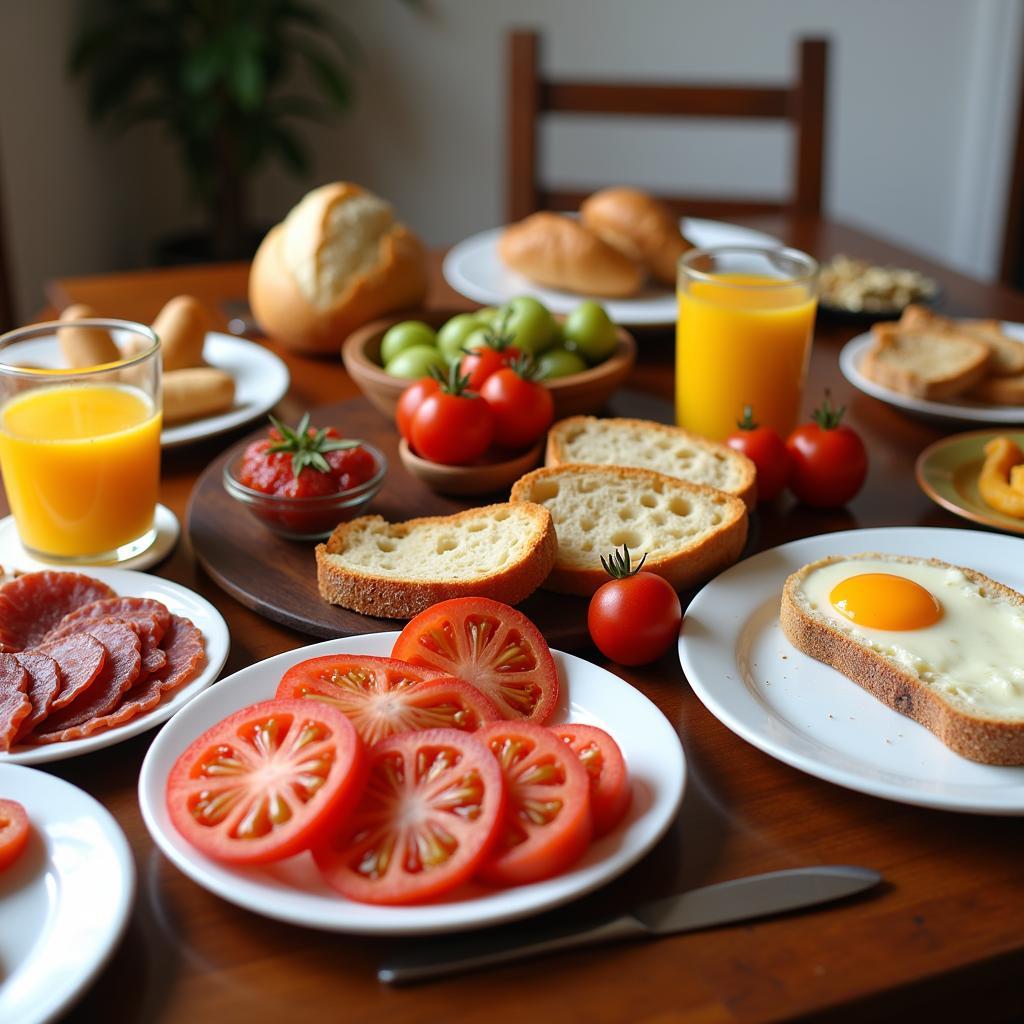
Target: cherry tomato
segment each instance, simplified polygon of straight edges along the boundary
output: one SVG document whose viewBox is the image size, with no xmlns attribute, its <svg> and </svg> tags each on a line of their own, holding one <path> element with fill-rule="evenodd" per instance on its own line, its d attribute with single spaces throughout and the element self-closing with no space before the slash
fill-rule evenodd
<svg viewBox="0 0 1024 1024">
<path fill-rule="evenodd" d="M 439 391 L 426 397 L 413 414 L 410 426 L 410 442 L 415 451 L 426 460 L 448 465 L 465 465 L 475 461 L 487 451 L 494 436 L 495 420 L 489 405 L 481 398 L 462 389 L 447 390 L 443 386 Z"/>
<path fill-rule="evenodd" d="M 437 672 L 387 658 L 339 654 L 310 659 L 293 666 L 283 676 L 276 693 L 277 698 L 305 698 L 330 704 L 343 712 L 352 722 L 363 741 L 369 745 L 395 733 L 441 727 L 472 731 L 486 722 L 500 719 L 500 712 L 493 702 L 469 684 Z"/>
<path fill-rule="evenodd" d="M 515 362 L 520 356 L 519 350 L 513 347 L 506 347 L 500 350 L 489 346 L 485 346 L 473 350 L 464 355 L 459 365 L 459 372 L 468 378 L 468 386 L 470 390 L 479 392 L 485 381 L 496 372 Z"/>
<path fill-rule="evenodd" d="M 515 448 L 528 446 L 538 440 L 547 430 L 554 418 L 553 401 L 549 390 L 542 384 L 527 378 L 521 364 L 515 367 L 507 367 L 492 374 L 482 385 L 480 394 L 494 412 L 494 440 L 498 445 Z"/>
<path fill-rule="evenodd" d="M 29 820 L 24 807 L 18 802 L 8 799 L 0 799 L 0 871 L 6 869 L 20 856 L 27 844 L 31 830 Z"/>
<path fill-rule="evenodd" d="M 578 723 L 568 723 L 551 727 L 556 736 L 565 742 L 576 755 L 587 772 L 590 784 L 590 805 L 595 838 L 608 833 L 624 816 L 630 805 L 632 794 L 625 762 L 618 744 L 607 732 L 597 727 Z"/>
<path fill-rule="evenodd" d="M 681 606 L 677 593 L 666 580 L 656 574 L 641 571 L 646 554 L 636 568 L 632 568 L 628 548 L 624 546 L 621 551 L 601 560 L 612 578 L 594 593 L 588 609 L 588 629 L 595 644 L 606 657 L 623 665 L 642 665 L 654 660 L 666 652 L 677 639 L 681 620 Z"/>
<path fill-rule="evenodd" d="M 397 404 L 396 413 L 396 424 L 401 435 L 406 441 L 411 443 L 411 422 L 414 414 L 426 397 L 437 393 L 440 389 L 440 383 L 437 379 L 430 377 L 425 377 L 411 385 L 403 391 Z"/>
<path fill-rule="evenodd" d="M 369 779 L 362 800 L 340 827 L 312 852 L 327 882 L 348 898 L 375 904 L 406 904 L 424 901 L 450 891 L 471 876 L 488 855 L 498 835 L 505 806 L 505 786 L 501 770 L 483 742 L 474 735 L 447 728 L 392 735 L 369 750 Z"/>
<path fill-rule="evenodd" d="M 827 392 L 823 405 L 812 414 L 812 422 L 797 427 L 786 441 L 794 464 L 789 486 L 799 500 L 812 507 L 831 508 L 845 505 L 859 492 L 867 476 L 868 460 L 866 449 L 860 437 L 850 428 L 841 424 L 846 407 L 833 408 Z"/>
<path fill-rule="evenodd" d="M 757 476 L 757 497 L 759 502 L 771 501 L 780 494 L 788 482 L 791 470 L 791 456 L 782 438 L 773 428 L 757 425 L 753 419 L 752 408 L 747 405 L 742 419 L 738 423 L 738 431 L 730 435 L 726 440 L 727 445 L 751 459 L 755 464 Z"/>
<path fill-rule="evenodd" d="M 177 830 L 202 853 L 220 861 L 238 864 L 260 864 L 287 858 L 315 844 L 338 817 L 346 815 L 359 797 L 365 781 L 366 760 L 362 742 L 348 718 L 334 706 L 305 700 L 273 700 L 257 703 L 233 713 L 198 737 L 176 761 L 168 777 L 166 796 L 169 815 Z"/>
<path fill-rule="evenodd" d="M 563 871 L 582 856 L 591 839 L 590 784 L 587 772 L 573 751 L 550 730 L 531 722 L 493 722 L 474 734 L 488 746 L 500 765 L 506 782 L 507 799 L 504 819 L 491 855 L 478 872 L 478 877 L 491 884 L 503 886 L 524 884 L 549 878 Z"/>
<path fill-rule="evenodd" d="M 503 717 L 545 722 L 557 707 L 559 693 L 558 673 L 549 648 L 541 633 L 525 615 L 506 604 L 483 597 L 453 599 L 436 604 L 413 618 L 402 631 L 391 652 L 394 658 L 459 678 L 473 685 L 496 704 Z"/>
</svg>

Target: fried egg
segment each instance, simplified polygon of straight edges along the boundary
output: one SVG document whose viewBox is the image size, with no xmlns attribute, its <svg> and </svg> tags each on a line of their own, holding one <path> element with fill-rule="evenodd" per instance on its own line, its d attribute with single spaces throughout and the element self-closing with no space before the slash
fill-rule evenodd
<svg viewBox="0 0 1024 1024">
<path fill-rule="evenodd" d="M 958 705 L 979 715 L 1003 718 L 1024 718 L 1024 609 L 993 588 L 972 581 L 961 569 L 921 560 L 869 555 L 838 559 L 811 570 L 802 581 L 799 590 L 810 606 L 851 639 L 895 661 L 903 669 Z"/>
</svg>

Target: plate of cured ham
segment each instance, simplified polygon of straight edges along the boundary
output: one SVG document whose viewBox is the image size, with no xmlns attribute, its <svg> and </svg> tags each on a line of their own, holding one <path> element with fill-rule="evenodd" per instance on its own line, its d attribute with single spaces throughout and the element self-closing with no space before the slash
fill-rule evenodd
<svg viewBox="0 0 1024 1024">
<path fill-rule="evenodd" d="M 37 764 L 76 756 L 123 741 L 163 722 L 215 680 L 229 652 L 229 633 L 223 618 L 208 601 L 184 587 L 161 578 L 130 570 L 89 568 L 89 573 L 46 571 L 27 573 L 0 584 L 0 762 Z"/>
</svg>

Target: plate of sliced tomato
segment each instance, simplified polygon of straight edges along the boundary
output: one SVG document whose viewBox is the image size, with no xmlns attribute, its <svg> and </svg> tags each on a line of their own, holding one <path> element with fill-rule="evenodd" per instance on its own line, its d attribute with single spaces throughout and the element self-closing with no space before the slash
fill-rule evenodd
<svg viewBox="0 0 1024 1024">
<path fill-rule="evenodd" d="M 159 849 L 194 882 L 237 906 L 293 924 L 337 932 L 403 935 L 439 933 L 499 924 L 534 914 L 583 896 L 625 872 L 655 845 L 673 821 L 682 798 L 686 771 L 682 747 L 672 725 L 646 697 L 616 676 L 572 654 L 534 650 L 523 629 L 499 633 L 502 660 L 475 673 L 483 695 L 451 678 L 461 658 L 463 683 L 471 673 L 463 652 L 427 631 L 421 657 L 404 644 L 405 663 L 396 661 L 398 633 L 388 632 L 326 641 L 267 659 L 220 682 L 177 714 L 155 739 L 142 766 L 138 791 L 144 820 Z M 511 695 L 529 715 L 507 719 L 498 701 Z M 382 725 L 384 717 L 403 723 L 395 731 Z M 318 826 L 310 809 L 326 809 Z"/>
</svg>

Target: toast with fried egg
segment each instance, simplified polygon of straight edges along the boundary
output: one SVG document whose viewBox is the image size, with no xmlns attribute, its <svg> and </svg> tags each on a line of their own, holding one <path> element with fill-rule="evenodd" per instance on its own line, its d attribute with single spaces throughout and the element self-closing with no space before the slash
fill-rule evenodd
<svg viewBox="0 0 1024 1024">
<path fill-rule="evenodd" d="M 781 624 L 786 637 L 798 650 L 838 670 L 892 709 L 924 725 L 952 750 L 968 759 L 992 765 L 1024 765 L 1024 595 L 978 572 L 937 560 L 887 554 L 866 553 L 847 556 L 832 556 L 805 566 L 787 578 L 781 602 Z"/>
</svg>

